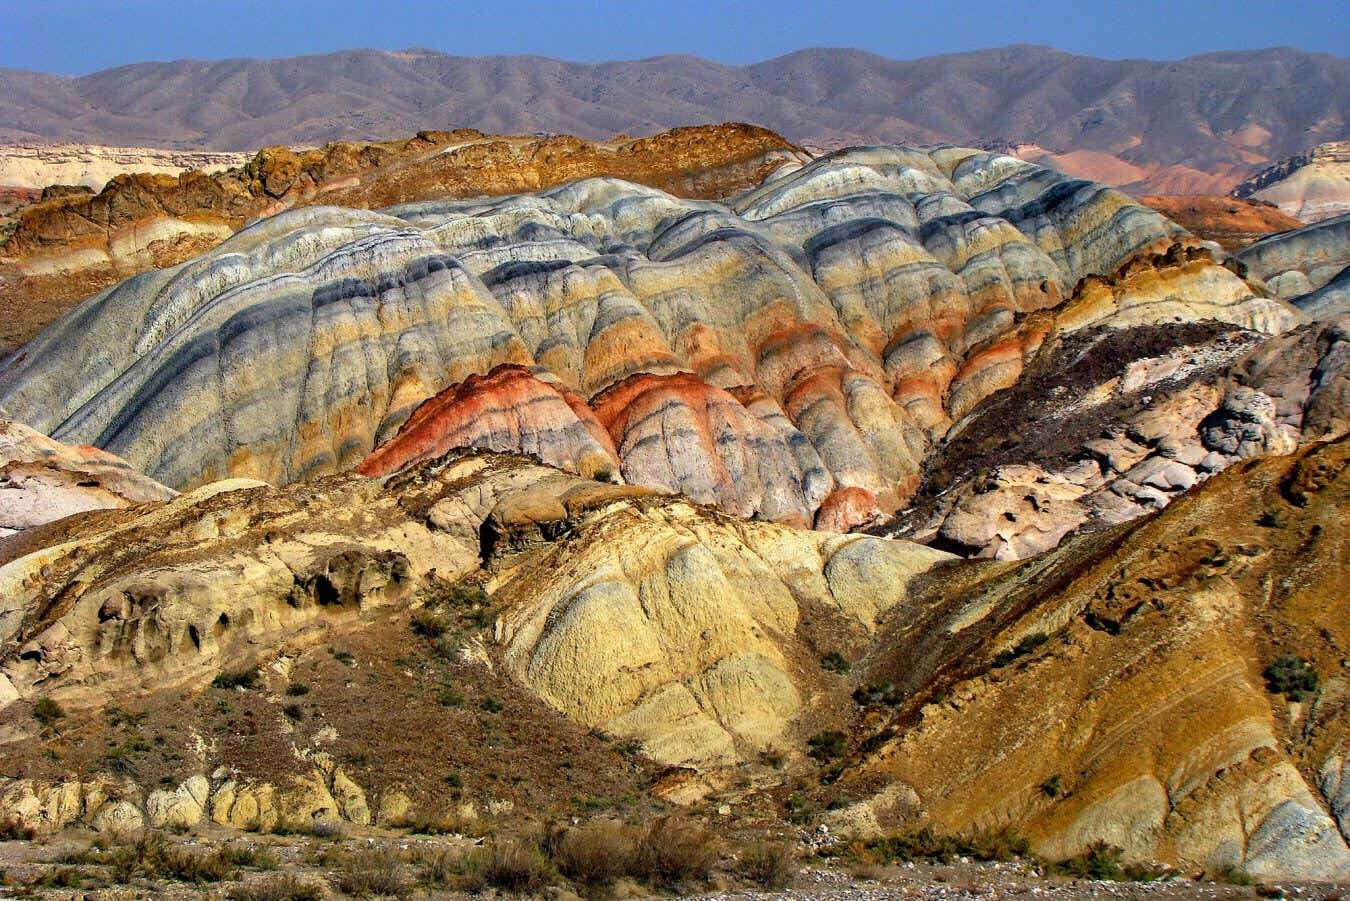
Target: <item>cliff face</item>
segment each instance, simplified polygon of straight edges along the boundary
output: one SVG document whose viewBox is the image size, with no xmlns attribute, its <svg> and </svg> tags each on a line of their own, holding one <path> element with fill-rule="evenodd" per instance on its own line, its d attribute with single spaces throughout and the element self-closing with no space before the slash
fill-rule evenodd
<svg viewBox="0 0 1350 901">
<path fill-rule="evenodd" d="M 462 386 L 436 402 L 448 408 L 397 438 L 399 428 L 427 398 L 502 364 L 528 365 L 572 394 L 535 385 L 530 391 L 557 396 L 534 425 L 504 427 L 487 446 L 562 454 L 553 461 L 580 466 L 599 423 L 609 434 L 624 479 L 722 504 L 738 513 L 809 524 L 834 490 L 849 489 L 852 507 L 894 511 L 914 492 L 928 444 L 986 397 L 1013 383 L 1049 331 L 1209 317 L 1272 334 L 1300 321 L 1292 308 L 1257 296 L 1205 252 L 1177 247 L 1155 261 L 1149 252 L 1184 236 L 1174 223 L 1110 190 L 998 155 L 955 149 L 870 148 L 788 166 L 728 207 L 605 178 L 579 181 L 541 193 L 493 200 L 415 202 L 376 213 L 337 207 L 301 208 L 258 222 L 192 262 L 134 278 L 82 305 L 9 360 L 0 374 L 0 401 L 13 415 L 61 440 L 105 446 L 177 489 L 233 475 L 280 483 L 353 468 L 391 437 L 411 446 L 380 451 L 387 461 L 419 459 L 421 448 L 480 441 L 454 424 L 471 390 Z"/>
<path fill-rule="evenodd" d="M 137 272 L 174 265 L 220 243 L 250 220 L 291 208 L 322 203 L 368 208 L 424 199 L 504 194 L 535 190 L 578 178 L 613 175 L 690 197 L 720 197 L 758 183 L 771 168 L 806 157 L 778 135 L 752 126 L 725 125 L 680 129 L 647 138 L 592 143 L 565 136 L 540 138 L 490 136 L 476 131 L 422 132 L 407 141 L 339 143 L 312 150 L 263 149 L 240 168 L 218 173 L 141 171 L 116 175 L 94 196 L 73 195 L 47 199 L 19 211 L 12 235 L 0 247 L 0 309 L 7 313 L 1 339 L 12 347 L 27 340 L 73 302 Z"/>
<path fill-rule="evenodd" d="M 1350 212 L 1350 142 L 1336 141 L 1318 145 L 1304 152 L 1281 160 L 1238 184 L 1232 191 L 1234 197 L 1256 199 L 1275 204 L 1283 211 L 1305 223 L 1312 224 Z"/>
<path fill-rule="evenodd" d="M 111 147 L 87 144 L 0 144 L 0 186 L 41 189 L 51 185 L 81 185 L 98 192 L 117 175 L 136 173 L 177 175 L 192 170 L 213 172 L 244 165 L 249 159 L 249 154 L 239 152 L 183 150 L 137 147 Z"/>
</svg>

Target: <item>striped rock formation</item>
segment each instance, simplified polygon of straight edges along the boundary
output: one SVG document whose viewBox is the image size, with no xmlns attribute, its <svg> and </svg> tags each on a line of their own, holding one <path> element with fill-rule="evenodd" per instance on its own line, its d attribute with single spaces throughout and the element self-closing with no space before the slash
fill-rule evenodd
<svg viewBox="0 0 1350 901">
<path fill-rule="evenodd" d="M 413 203 L 378 212 L 330 207 L 296 209 L 252 225 L 192 262 L 135 277 L 85 302 L 0 367 L 0 402 L 12 415 L 64 442 L 95 443 L 179 490 L 227 476 L 280 483 L 354 468 L 392 437 L 426 399 L 505 363 L 528 366 L 578 415 L 574 423 L 558 403 L 540 404 L 548 422 L 489 426 L 496 439 L 464 433 L 470 389 L 457 389 L 400 438 L 416 447 L 382 451 L 383 461 L 411 460 L 459 441 L 553 455 L 563 465 L 582 467 L 580 441 L 603 442 L 563 388 L 586 400 L 612 441 L 624 480 L 688 493 L 741 514 L 810 524 L 833 491 L 849 491 L 825 519 L 855 522 L 870 505 L 892 512 L 914 491 L 928 444 L 987 396 L 1016 382 L 1027 360 L 1054 329 L 1208 317 L 1276 333 L 1301 320 L 1292 307 L 1252 295 L 1241 280 L 1196 252 L 1180 267 L 1148 262 L 1185 235 L 1165 218 L 1110 189 L 1004 156 L 970 149 L 855 148 L 784 168 L 728 204 L 683 199 L 615 179 L 586 179 L 532 195 Z M 1124 274 L 1092 296 L 1074 295 L 1085 277 Z"/>
<path fill-rule="evenodd" d="M 1267 237 L 1252 244 L 1237 255 L 1251 278 L 1262 280 L 1272 292 L 1313 316 L 1321 318 L 1350 313 L 1350 274 L 1350 212 L 1303 228 Z"/>
<path fill-rule="evenodd" d="M 93 510 L 124 507 L 134 504 L 171 498 L 176 493 L 141 474 L 120 458 L 90 446 L 67 447 L 19 423 L 0 418 L 0 539 L 65 517 Z"/>
</svg>

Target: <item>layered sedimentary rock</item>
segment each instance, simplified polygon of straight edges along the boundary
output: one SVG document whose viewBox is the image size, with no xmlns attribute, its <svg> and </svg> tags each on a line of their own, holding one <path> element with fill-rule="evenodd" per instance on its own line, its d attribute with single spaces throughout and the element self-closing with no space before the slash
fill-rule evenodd
<svg viewBox="0 0 1350 901">
<path fill-rule="evenodd" d="M 892 512 L 915 490 L 929 442 L 991 394 L 1013 384 L 1052 330 L 1211 318 L 1274 334 L 1301 321 L 1290 306 L 1257 296 L 1205 252 L 1184 247 L 1179 227 L 1112 190 L 1002 156 L 967 149 L 855 149 L 783 169 L 729 205 L 686 199 L 613 179 L 586 179 L 531 196 L 410 203 L 379 212 L 312 206 L 262 220 L 190 263 L 136 277 L 89 300 L 11 358 L 0 372 L 0 402 L 17 417 L 63 441 L 92 443 L 124 456 L 162 482 L 181 489 L 231 475 L 278 483 L 354 468 L 391 437 L 372 473 L 462 443 L 538 454 L 583 472 L 605 447 L 585 406 L 608 433 L 625 480 L 686 494 L 742 514 L 809 525 L 834 491 L 828 523 L 858 523 L 873 508 Z M 456 387 L 395 438 L 415 409 L 430 397 L 503 364 L 525 365 L 563 401 L 539 406 L 546 421 L 487 427 L 490 439 L 467 423 L 470 389 Z"/>
<path fill-rule="evenodd" d="M 175 492 L 146 477 L 119 458 L 93 447 L 85 446 L 71 447 L 63 445 L 19 423 L 0 418 L 0 538 L 78 513 L 170 498 Z"/>
<path fill-rule="evenodd" d="M 1311 313 L 1321 316 L 1342 314 L 1350 311 L 1343 293 L 1316 294 L 1334 281 L 1344 278 L 1346 269 L 1350 266 L 1350 212 L 1301 229 L 1270 236 L 1252 244 L 1237 255 L 1250 277 L 1261 280 L 1276 295 Z"/>
<path fill-rule="evenodd" d="M 248 154 L 238 152 L 188 151 L 140 147 L 114 147 L 70 143 L 64 144 L 0 144 L 0 185 L 41 189 L 51 185 L 81 185 L 98 192 L 116 176 L 129 173 L 170 174 L 174 175 L 193 170 L 212 172 L 243 165 L 250 159 Z"/>
<path fill-rule="evenodd" d="M 1350 856 L 1334 818 L 1347 731 L 1340 666 L 1349 619 L 1336 561 L 1346 552 L 1346 442 L 1232 469 L 1154 518 L 1070 543 L 1023 565 L 972 563 L 905 542 L 738 520 L 680 498 L 580 479 L 536 463 L 484 451 L 454 452 L 382 480 L 346 475 L 278 488 L 238 480 L 203 487 L 167 502 L 64 522 L 50 545 L 0 567 L 0 742 L 32 743 L 38 721 L 22 713 L 40 696 L 74 713 L 105 708 L 111 699 L 196 692 L 216 675 L 259 664 L 280 673 L 308 647 L 338 647 L 430 604 L 442 585 L 470 577 L 489 590 L 492 625 L 464 649 L 478 673 L 500 672 L 576 724 L 631 741 L 656 762 L 693 768 L 686 779 L 741 773 L 764 751 L 783 757 L 786 774 L 763 768 L 770 782 L 811 771 L 806 742 L 823 729 L 841 730 L 837 781 L 811 780 L 806 792 L 835 832 L 930 826 L 944 833 L 1007 825 L 1030 836 L 1037 850 L 1057 857 L 1106 840 L 1132 856 L 1198 869 L 1244 868 L 1264 879 L 1344 879 Z M 230 763 L 211 743 L 155 793 L 123 785 L 112 807 L 96 773 L 79 782 L 9 781 L 0 792 L 0 812 L 39 827 L 214 821 L 263 829 L 286 811 L 362 823 L 386 819 L 363 789 L 318 751 L 319 738 L 282 756 L 299 779 L 294 790 L 198 774 Z M 1261 688 L 1263 665 L 1289 648 L 1308 658 L 1327 682 L 1316 703 L 1290 706 Z M 846 678 L 822 669 L 824 650 L 841 650 L 857 662 Z M 261 732 L 234 744 L 240 754 L 270 739 Z M 376 727 L 365 737 L 377 750 L 392 738 Z"/>
<path fill-rule="evenodd" d="M 369 208 L 430 198 L 494 195 L 539 189 L 581 177 L 612 176 L 659 187 L 685 197 L 719 197 L 758 183 L 766 173 L 787 161 L 804 160 L 805 155 L 775 133 L 749 125 L 731 124 L 677 129 L 645 138 L 591 143 L 567 136 L 533 137 L 487 135 L 471 129 L 420 133 L 408 140 L 381 142 L 340 142 L 311 150 L 266 147 L 238 168 L 219 173 L 132 171 L 116 176 L 96 194 L 49 197 L 19 212 L 14 232 L 0 252 L 0 309 L 6 313 L 0 344 L 0 354 L 28 338 L 79 299 L 134 273 L 176 264 L 220 243 L 250 220 L 286 209 L 323 203 Z"/>
<path fill-rule="evenodd" d="M 1177 327 L 1150 326 L 1123 330 L 1090 330 L 1049 340 L 1018 387 L 989 401 L 951 434 L 929 462 L 926 481 L 915 504 L 886 529 L 884 533 L 922 540 L 969 555 L 1019 559 L 1050 550 L 1074 529 L 1097 530 L 1161 509 L 1188 490 L 1245 458 L 1289 451 L 1302 444 L 1344 435 L 1350 428 L 1350 318 L 1313 323 L 1272 338 L 1211 324 Z"/>
<path fill-rule="evenodd" d="M 1253 198 L 1277 205 L 1280 209 L 1306 223 L 1314 223 L 1350 212 L 1350 142 L 1334 141 L 1317 145 L 1309 150 L 1281 160 L 1238 184 L 1231 193 L 1237 198 Z"/>
<path fill-rule="evenodd" d="M 1182 194 L 1178 195 L 1152 195 L 1140 197 L 1140 202 L 1170 218 L 1199 238 L 1214 242 L 1227 252 L 1236 252 L 1263 236 L 1301 228 L 1305 224 L 1268 201 L 1202 194 Z"/>
<path fill-rule="evenodd" d="M 880 709 L 875 731 L 881 744 L 844 777 L 842 791 L 864 790 L 868 797 L 836 818 L 888 827 L 925 822 L 940 833 L 967 824 L 1018 824 L 1044 853 L 1063 855 L 1099 839 L 1137 856 L 1169 855 L 1188 870 L 1214 872 L 1237 866 L 1263 880 L 1297 872 L 1322 881 L 1344 880 L 1350 868 L 1339 790 L 1347 728 L 1343 656 L 1350 626 L 1343 583 L 1347 537 L 1344 506 L 1350 496 L 1350 444 L 1311 445 L 1295 457 L 1270 457 L 1231 469 L 1152 518 L 1099 537 L 1081 538 L 1023 564 L 955 573 L 934 587 L 922 616 L 890 620 L 862 680 L 893 683 L 898 709 Z M 1318 696 L 1293 704 L 1264 687 L 1261 672 L 1279 654 L 1298 654 L 1326 680 Z"/>
</svg>

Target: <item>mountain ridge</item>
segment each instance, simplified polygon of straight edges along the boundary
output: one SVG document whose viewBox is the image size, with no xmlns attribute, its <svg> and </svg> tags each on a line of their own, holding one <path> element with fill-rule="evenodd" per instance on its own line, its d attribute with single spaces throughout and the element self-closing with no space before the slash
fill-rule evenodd
<svg viewBox="0 0 1350 901">
<path fill-rule="evenodd" d="M 1286 48 L 1216 52 L 1173 61 L 1100 59 L 1037 46 L 1016 45 L 902 61 L 850 48 L 810 48 L 740 67 L 682 54 L 593 64 L 531 56 L 462 57 L 429 51 L 354 50 L 279 59 L 182 60 L 133 64 L 74 77 L 0 68 L 0 141 L 58 140 L 184 148 L 253 149 L 270 144 L 312 144 L 341 139 L 379 139 L 438 127 L 472 127 L 495 133 L 560 132 L 590 138 L 649 133 L 680 125 L 752 120 L 797 142 L 832 147 L 886 142 L 963 143 L 1000 139 L 1037 145 L 1049 152 L 1093 151 L 1127 162 L 1145 181 L 1172 166 L 1237 182 L 1266 163 L 1347 134 L 1344 110 L 1350 107 L 1350 59 Z M 1100 172 L 1071 173 L 1096 179 Z"/>
</svg>

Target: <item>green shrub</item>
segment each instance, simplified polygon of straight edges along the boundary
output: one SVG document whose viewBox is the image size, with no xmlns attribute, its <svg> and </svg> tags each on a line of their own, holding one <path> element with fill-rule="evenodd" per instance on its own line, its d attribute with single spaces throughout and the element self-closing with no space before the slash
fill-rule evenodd
<svg viewBox="0 0 1350 901">
<path fill-rule="evenodd" d="M 1293 701 L 1301 701 L 1305 695 L 1316 691 L 1319 681 L 1317 672 L 1307 661 L 1293 654 L 1283 653 L 1265 669 L 1263 674 L 1272 692 L 1283 694 Z"/>
<path fill-rule="evenodd" d="M 259 670 L 255 667 L 248 669 L 231 673 L 223 672 L 217 675 L 213 681 L 213 687 L 221 689 L 251 689 L 257 686 L 259 679 Z"/>
<path fill-rule="evenodd" d="M 294 697 L 300 697 L 309 694 L 311 690 L 310 686 L 306 683 L 297 681 L 289 683 L 285 692 L 287 696 Z"/>
<path fill-rule="evenodd" d="M 1030 855 L 1029 843 L 1021 836 L 1009 829 L 976 832 L 970 836 L 940 835 L 928 826 L 872 840 L 865 845 L 871 856 L 883 863 L 921 861 L 947 863 L 958 857 L 968 857 L 982 861 L 1008 861 Z"/>
<path fill-rule="evenodd" d="M 447 633 L 453 627 L 453 622 L 446 614 L 424 607 L 412 616 L 411 627 L 414 632 L 420 636 L 430 639 L 436 639 Z"/>
<path fill-rule="evenodd" d="M 502 704 L 495 699 L 489 696 L 484 698 L 480 704 L 481 709 L 489 713 L 499 713 L 504 709 Z"/>
<path fill-rule="evenodd" d="M 842 732 L 835 730 L 828 730 L 816 734 L 808 740 L 809 753 L 811 757 L 821 761 L 833 760 L 843 755 L 845 749 L 846 739 Z"/>
<path fill-rule="evenodd" d="M 59 703 L 49 697 L 42 697 L 34 704 L 33 715 L 44 726 L 50 725 L 67 715 Z"/>
<path fill-rule="evenodd" d="M 1046 780 L 1039 786 L 1041 791 L 1048 797 L 1053 799 L 1059 797 L 1062 791 L 1062 781 L 1060 775 L 1053 775 Z"/>
<path fill-rule="evenodd" d="M 286 717 L 293 721 L 298 721 L 302 720 L 304 715 L 302 707 L 296 703 L 288 703 L 283 708 L 283 712 Z"/>
<path fill-rule="evenodd" d="M 1171 874 L 1167 870 L 1139 864 L 1128 864 L 1123 861 L 1123 850 L 1099 841 L 1088 846 L 1082 854 L 1055 863 L 1050 866 L 1051 872 L 1068 877 L 1104 881 L 1153 881 Z"/>
<path fill-rule="evenodd" d="M 851 669 L 851 663 L 841 654 L 837 651 L 832 650 L 826 653 L 822 656 L 820 661 L 822 668 L 830 672 L 842 675 L 848 673 Z"/>
<path fill-rule="evenodd" d="M 871 684 L 865 687 L 859 687 L 855 689 L 852 695 L 854 701 L 861 706 L 877 705 L 896 706 L 903 702 L 904 696 L 893 683 L 888 682 L 883 684 Z"/>
</svg>

